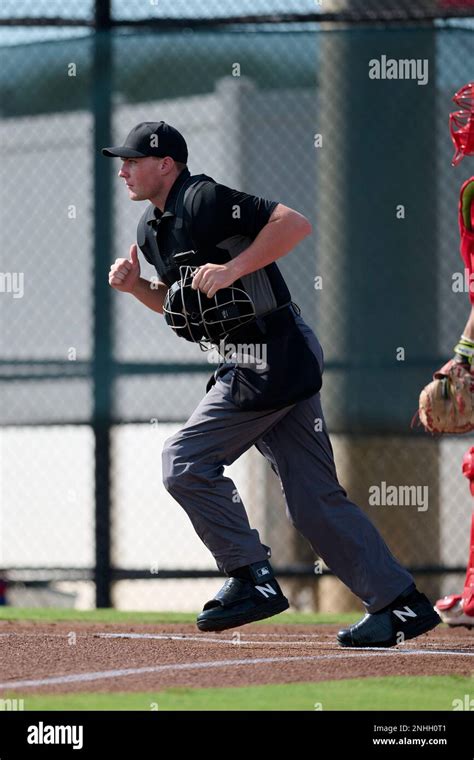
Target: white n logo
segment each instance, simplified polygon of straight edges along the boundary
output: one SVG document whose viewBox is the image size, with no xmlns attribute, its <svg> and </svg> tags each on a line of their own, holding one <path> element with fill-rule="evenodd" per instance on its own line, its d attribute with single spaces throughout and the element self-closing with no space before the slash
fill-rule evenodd
<svg viewBox="0 0 474 760">
<path fill-rule="evenodd" d="M 416 613 L 410 608 L 406 605 L 403 610 L 393 610 L 393 614 L 397 616 L 402 622 L 406 622 L 406 619 L 409 618 L 417 617 Z"/>
<path fill-rule="evenodd" d="M 263 586 L 256 585 L 255 588 L 267 598 L 268 598 L 269 594 L 276 595 L 277 591 L 272 587 L 270 583 L 268 583 Z"/>
</svg>

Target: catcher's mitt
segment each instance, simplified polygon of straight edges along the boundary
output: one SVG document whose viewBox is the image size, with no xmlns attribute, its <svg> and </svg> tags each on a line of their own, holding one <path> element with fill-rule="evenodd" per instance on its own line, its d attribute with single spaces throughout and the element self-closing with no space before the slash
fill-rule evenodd
<svg viewBox="0 0 474 760">
<path fill-rule="evenodd" d="M 474 430 L 474 375 L 469 364 L 451 359 L 433 375 L 433 380 L 420 392 L 418 416 L 426 431 L 433 433 L 464 433 Z"/>
</svg>

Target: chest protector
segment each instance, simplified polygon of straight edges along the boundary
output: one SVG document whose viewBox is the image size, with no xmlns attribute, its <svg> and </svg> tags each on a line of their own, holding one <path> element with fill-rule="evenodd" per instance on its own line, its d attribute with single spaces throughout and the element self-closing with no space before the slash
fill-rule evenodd
<svg viewBox="0 0 474 760">
<path fill-rule="evenodd" d="M 174 255 L 196 249 L 190 233 L 190 225 L 189 214 L 185 208 L 192 208 L 193 199 L 199 187 L 206 182 L 216 182 L 212 178 L 204 174 L 189 176 L 180 189 L 175 206 L 175 216 L 171 217 L 168 241 L 172 239 L 167 246 L 168 250 L 165 254 L 160 252 L 154 223 L 148 220 L 154 220 L 153 207 L 150 205 L 140 219 L 137 230 L 137 242 L 140 248 L 145 250 L 157 270 L 161 280 L 169 287 L 180 278 L 179 266 L 186 264 L 197 266 L 207 263 L 225 263 L 228 259 L 224 252 L 217 249 L 196 251 L 192 258 L 174 260 Z M 169 216 L 164 212 L 162 219 L 166 220 Z M 160 221 L 160 224 L 168 224 L 168 221 Z"/>
<path fill-rule="evenodd" d="M 230 391 L 232 400 L 240 409 L 261 411 L 289 406 L 318 392 L 322 383 L 322 373 L 317 359 L 309 347 L 296 323 L 290 295 L 283 280 L 279 298 L 274 295 L 264 273 L 256 273 L 265 280 L 258 283 L 267 290 L 266 299 L 258 304 L 260 315 L 232 333 L 232 343 L 226 340 L 221 348 L 225 353 L 226 361 L 221 363 L 208 382 L 206 390 L 210 390 L 218 377 L 232 372 Z M 154 265 L 161 279 L 170 288 L 181 280 L 180 266 L 193 267 L 208 263 L 225 264 L 231 257 L 229 251 L 219 245 L 198 251 L 191 236 L 189 212 L 196 192 L 203 182 L 216 182 L 205 174 L 188 177 L 180 189 L 175 206 L 175 216 L 171 218 L 167 236 L 166 252 L 160 252 L 153 226 L 148 220 L 154 220 L 153 207 L 149 206 L 140 220 L 137 231 L 137 241 Z M 245 282 L 238 280 L 233 284 L 239 287 L 249 285 L 251 304 L 259 299 L 259 286 L 252 292 L 251 285 L 252 281 L 249 277 Z M 238 240 L 239 247 L 246 247 L 252 240 L 245 238 Z M 241 355 L 243 346 L 246 352 L 245 356 Z M 190 320 L 188 314 L 186 318 L 189 328 Z M 193 335 L 194 340 L 199 339 L 197 335 Z"/>
<path fill-rule="evenodd" d="M 468 271 L 469 283 L 469 295 L 470 301 L 474 306 L 474 177 L 470 177 L 462 186 L 460 192 L 459 213 L 460 245 L 460 251 L 465 267 Z"/>
</svg>

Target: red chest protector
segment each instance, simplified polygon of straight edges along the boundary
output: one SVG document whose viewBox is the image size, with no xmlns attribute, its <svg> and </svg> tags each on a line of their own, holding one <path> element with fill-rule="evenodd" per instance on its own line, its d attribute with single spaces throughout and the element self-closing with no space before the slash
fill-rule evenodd
<svg viewBox="0 0 474 760">
<path fill-rule="evenodd" d="M 469 295 L 470 301 L 474 306 L 474 177 L 465 181 L 461 188 L 460 195 L 458 216 L 460 235 L 460 251 L 465 267 L 469 273 Z"/>
</svg>

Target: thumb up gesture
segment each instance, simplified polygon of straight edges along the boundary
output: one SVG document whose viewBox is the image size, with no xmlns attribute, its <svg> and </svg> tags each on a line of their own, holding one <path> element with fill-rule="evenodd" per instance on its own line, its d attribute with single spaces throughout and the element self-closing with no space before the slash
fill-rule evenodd
<svg viewBox="0 0 474 760">
<path fill-rule="evenodd" d="M 109 275 L 109 285 L 119 291 L 133 293 L 135 287 L 140 277 L 140 264 L 138 259 L 137 246 L 138 245 L 134 244 L 130 246 L 129 259 L 123 258 L 117 258 L 110 268 Z"/>
</svg>

